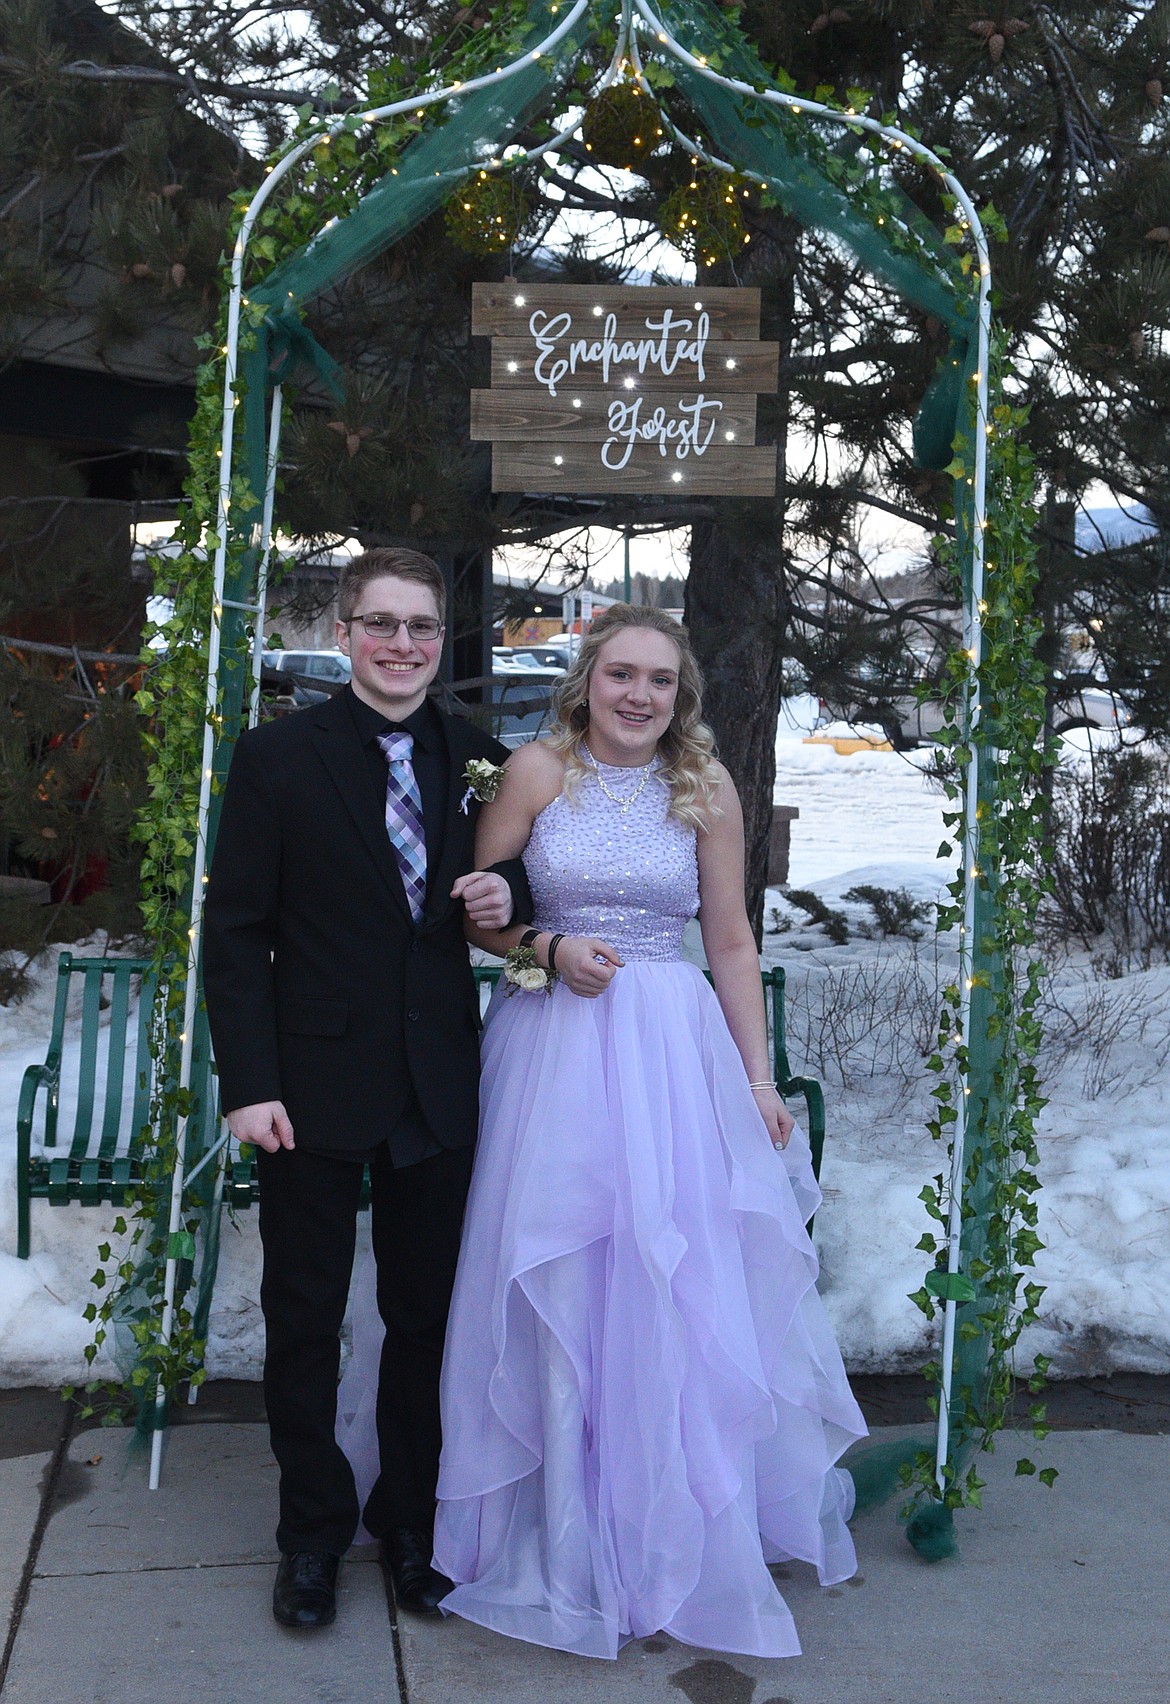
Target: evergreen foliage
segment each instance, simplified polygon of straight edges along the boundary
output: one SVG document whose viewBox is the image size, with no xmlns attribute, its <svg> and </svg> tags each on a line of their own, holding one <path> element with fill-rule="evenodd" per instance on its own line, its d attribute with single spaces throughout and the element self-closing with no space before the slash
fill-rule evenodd
<svg viewBox="0 0 1170 1704">
<path fill-rule="evenodd" d="M 981 206 L 1000 209 L 1008 238 L 994 253 L 995 283 L 1016 372 L 1010 399 L 1028 407 L 1043 512 L 1037 593 L 1051 709 L 1058 681 L 1107 680 L 1152 731 L 1170 730 L 1165 499 L 1170 459 L 1164 338 L 1170 299 L 1170 161 L 1167 154 L 1167 4 L 1022 4 L 1001 20 L 962 0 L 860 0 L 827 9 L 817 0 L 750 0 L 736 20 L 792 87 L 894 118 L 948 157 Z M 835 244 L 810 235 L 767 197 L 736 207 L 752 242 L 707 271 L 713 282 L 760 283 L 765 299 L 763 334 L 782 342 L 781 391 L 761 404 L 761 434 L 785 444 L 776 502 L 617 501 L 589 506 L 589 518 L 693 526 L 688 614 L 709 682 L 708 711 L 746 803 L 752 900 L 761 905 L 773 761 L 769 744 L 749 741 L 742 709 L 778 695 L 784 657 L 825 697 L 891 693 L 920 677 L 941 681 L 954 629 L 953 596 L 931 537 L 947 501 L 947 477 L 912 463 L 907 428 L 947 342 L 940 324 L 884 292 Z M 215 8 L 125 0 L 113 9 L 129 28 L 95 40 L 79 0 L 17 0 L 3 9 L 5 159 L 0 209 L 19 195 L 0 300 L 45 303 L 61 285 L 60 256 L 31 235 L 50 203 L 43 186 L 83 155 L 102 205 L 93 233 L 111 270 L 100 313 L 103 336 L 123 339 L 147 318 L 206 327 L 229 180 L 256 181 L 258 156 L 320 113 L 425 81 L 449 56 L 501 38 L 510 8 L 403 0 L 336 0 L 293 21 L 282 8 L 235 3 Z M 290 435 L 280 523 L 318 546 L 343 537 L 472 548 L 502 540 L 536 543 L 582 517 L 574 503 L 489 495 L 487 450 L 467 442 L 467 388 L 486 379 L 487 351 L 468 337 L 468 284 L 490 264 L 457 248 L 440 213 L 310 308 L 309 327 L 346 372 L 346 405 L 322 419 L 321 397 L 301 397 Z M 661 206 L 692 182 L 691 159 L 668 135 L 630 159 L 633 174 L 598 168 L 584 141 L 570 142 L 525 181 L 532 219 L 498 269 L 603 281 L 644 262 Z M 914 594 L 894 598 L 870 570 L 858 539 L 875 509 L 925 529 Z M 1090 549 L 1069 530 L 1069 505 L 1104 488 L 1115 501 L 1147 508 L 1156 523 L 1144 542 Z M 949 224 L 932 179 L 907 160 L 901 185 L 941 231 Z M 611 149 L 631 142 L 629 94 L 615 93 L 594 115 Z M 665 66 L 651 66 L 656 92 L 683 131 L 694 123 Z M 582 56 L 573 97 L 586 109 L 607 43 Z M 197 117 L 204 173 L 176 145 L 176 126 Z M 604 236 L 585 238 L 581 217 L 607 217 Z M 99 104 L 86 63 L 108 69 Z M 540 119 L 517 140 L 530 147 L 549 131 Z M 323 206 L 325 180 L 299 189 Z"/>
</svg>

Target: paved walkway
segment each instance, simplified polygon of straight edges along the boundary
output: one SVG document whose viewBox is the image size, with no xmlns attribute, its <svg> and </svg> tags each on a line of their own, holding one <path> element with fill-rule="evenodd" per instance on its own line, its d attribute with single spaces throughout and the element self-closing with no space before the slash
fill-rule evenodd
<svg viewBox="0 0 1170 1704">
<path fill-rule="evenodd" d="M 907 1546 L 890 1507 L 855 1523 L 861 1571 L 848 1585 L 822 1591 L 804 1567 L 779 1570 L 806 1652 L 800 1659 L 767 1662 L 694 1650 L 661 1638 L 634 1641 L 614 1664 L 572 1658 L 509 1641 L 453 1619 L 436 1625 L 392 1615 L 373 1552 L 356 1550 L 343 1568 L 337 1625 L 313 1636 L 286 1633 L 269 1616 L 276 1472 L 263 1425 L 238 1419 L 177 1427 L 169 1435 L 162 1490 L 146 1490 L 146 1459 L 125 1430 L 91 1430 L 66 1439 L 60 1410 L 47 1395 L 33 1425 L 9 1440 L 0 1467 L 0 1613 L 13 1618 L 3 1704 L 246 1704 L 650 1704 L 1055 1704 L 1166 1704 L 1170 1697 L 1170 1618 L 1165 1605 L 1170 1531 L 1170 1438 L 1166 1434 L 1073 1429 L 1030 1448 L 1061 1470 L 1054 1490 L 1015 1477 L 1012 1439 L 987 1463 L 985 1508 L 959 1516 L 960 1560 L 928 1567 Z M 33 1439 L 53 1444 L 58 1448 L 21 1449 Z"/>
</svg>

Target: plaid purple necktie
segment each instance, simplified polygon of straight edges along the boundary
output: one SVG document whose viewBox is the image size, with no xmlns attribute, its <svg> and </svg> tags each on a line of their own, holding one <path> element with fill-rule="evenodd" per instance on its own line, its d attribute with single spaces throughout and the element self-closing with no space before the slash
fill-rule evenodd
<svg viewBox="0 0 1170 1704">
<path fill-rule="evenodd" d="M 396 856 L 410 910 L 416 923 L 421 919 L 426 894 L 426 851 L 421 798 L 412 764 L 413 735 L 394 730 L 378 737 L 378 743 L 388 763 L 388 774 L 385 807 L 385 826 Z"/>
</svg>

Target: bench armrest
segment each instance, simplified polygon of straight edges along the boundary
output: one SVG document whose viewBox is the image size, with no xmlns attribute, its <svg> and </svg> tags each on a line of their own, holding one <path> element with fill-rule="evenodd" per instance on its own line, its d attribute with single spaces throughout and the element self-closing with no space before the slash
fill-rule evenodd
<svg viewBox="0 0 1170 1704">
<path fill-rule="evenodd" d="M 29 1065 L 23 1076 L 18 1104 L 17 1123 L 18 1157 L 28 1162 L 32 1126 L 37 1095 L 42 1086 L 54 1092 L 59 1087 L 60 1060 L 51 1053 L 45 1063 Z M 55 1119 L 52 1134 L 46 1131 L 46 1145 L 55 1145 Z"/>
<path fill-rule="evenodd" d="M 826 1129 L 824 1097 L 821 1085 L 814 1079 L 803 1076 L 791 1076 L 779 1082 L 778 1087 L 782 1097 L 786 1100 L 790 1094 L 800 1094 L 805 1100 L 808 1116 L 808 1133 L 814 1176 L 819 1180 Z"/>
<path fill-rule="evenodd" d="M 17 1173 L 17 1258 L 28 1259 L 30 1250 L 30 1182 L 31 1134 L 37 1096 L 43 1086 L 50 1095 L 46 1121 L 46 1141 L 49 1135 L 49 1118 L 53 1124 L 52 1134 L 55 1141 L 56 1097 L 59 1085 L 60 1057 L 52 1051 L 46 1063 L 29 1065 L 23 1076 L 18 1104 L 16 1169 Z"/>
</svg>

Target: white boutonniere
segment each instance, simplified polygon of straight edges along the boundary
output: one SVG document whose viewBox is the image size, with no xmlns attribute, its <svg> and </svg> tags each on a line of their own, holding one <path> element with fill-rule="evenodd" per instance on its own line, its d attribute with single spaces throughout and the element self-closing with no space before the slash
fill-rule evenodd
<svg viewBox="0 0 1170 1704">
<path fill-rule="evenodd" d="M 504 766 L 485 759 L 470 759 L 464 768 L 463 779 L 468 784 L 459 809 L 466 816 L 472 798 L 482 803 L 491 802 L 496 796 L 503 777 Z"/>
<path fill-rule="evenodd" d="M 538 964 L 534 948 L 528 947 L 514 947 L 506 954 L 504 962 L 504 977 L 509 986 L 506 992 L 509 997 L 517 990 L 534 992 L 541 991 L 551 995 L 553 983 L 556 979 L 556 974 L 545 969 Z"/>
</svg>

